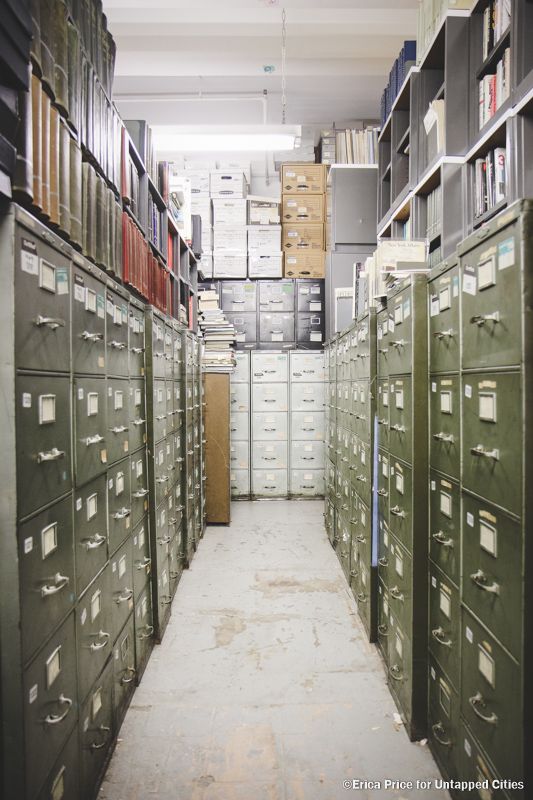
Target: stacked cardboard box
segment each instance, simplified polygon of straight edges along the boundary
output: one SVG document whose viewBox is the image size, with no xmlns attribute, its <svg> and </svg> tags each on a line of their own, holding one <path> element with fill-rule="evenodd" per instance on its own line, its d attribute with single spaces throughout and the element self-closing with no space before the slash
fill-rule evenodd
<svg viewBox="0 0 533 800">
<path fill-rule="evenodd" d="M 326 166 L 319 164 L 283 164 L 282 171 L 282 244 L 285 258 L 284 273 L 285 277 L 298 278 L 324 278 L 325 254 L 324 245 L 326 210 Z"/>
<path fill-rule="evenodd" d="M 248 197 L 248 278 L 283 278 L 283 256 L 281 246 L 280 204 L 273 198 Z"/>
</svg>

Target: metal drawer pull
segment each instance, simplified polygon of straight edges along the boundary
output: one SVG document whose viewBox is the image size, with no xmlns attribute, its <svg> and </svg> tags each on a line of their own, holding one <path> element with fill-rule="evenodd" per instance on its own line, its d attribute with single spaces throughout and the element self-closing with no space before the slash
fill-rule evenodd
<svg viewBox="0 0 533 800">
<path fill-rule="evenodd" d="M 169 574 L 170 578 L 174 580 L 178 579 L 180 577 L 181 573 L 182 572 L 176 571 L 170 571 Z"/>
<path fill-rule="evenodd" d="M 354 578 L 358 576 L 359 572 L 358 570 L 352 569 L 350 572 L 350 576 Z"/>
<path fill-rule="evenodd" d="M 314 432 L 315 430 L 315 428 L 312 428 L 302 427 L 302 431 L 305 432 Z"/>
<path fill-rule="evenodd" d="M 389 673 L 392 678 L 396 681 L 402 681 L 403 679 L 403 673 L 401 667 L 396 664 L 389 668 Z"/>
<path fill-rule="evenodd" d="M 181 463 L 185 461 L 184 457 L 180 457 L 176 458 L 176 463 Z"/>
<path fill-rule="evenodd" d="M 167 475 L 165 475 L 158 478 L 156 478 L 156 483 L 162 484 L 163 483 L 168 482 L 169 479 Z"/>
<path fill-rule="evenodd" d="M 455 336 L 453 329 L 448 329 L 450 330 L 437 331 L 433 332 L 433 336 L 441 340 L 447 337 L 452 338 Z"/>
<path fill-rule="evenodd" d="M 139 571 L 143 569 L 147 569 L 150 567 L 151 563 L 151 558 L 145 557 L 143 561 L 136 561 L 135 564 L 136 569 Z"/>
<path fill-rule="evenodd" d="M 341 510 L 349 510 L 349 505 L 345 503 L 341 506 Z"/>
<path fill-rule="evenodd" d="M 99 651 L 105 647 L 108 643 L 109 637 L 110 639 L 110 634 L 101 630 L 96 635 L 98 640 L 102 640 L 97 642 L 91 643 L 89 649 L 93 652 Z"/>
<path fill-rule="evenodd" d="M 145 488 L 143 488 L 133 493 L 133 498 L 138 499 L 145 497 L 148 493 L 149 495 L 149 490 Z"/>
<path fill-rule="evenodd" d="M 363 535 L 359 535 L 357 536 L 356 537 L 356 541 L 357 541 L 363 544 L 366 542 L 366 537 L 362 536 Z"/>
<path fill-rule="evenodd" d="M 381 625 L 378 625 L 378 632 L 383 636 L 388 636 L 388 633 L 387 626 L 383 624 L 379 624 Z"/>
<path fill-rule="evenodd" d="M 104 741 L 99 744 L 93 743 L 91 743 L 90 748 L 92 750 L 99 750 L 104 748 L 107 744 L 107 737 L 105 737 Z M 107 726 L 101 725 L 98 729 L 99 731 L 104 732 L 109 732 L 110 730 L 111 729 Z"/>
<path fill-rule="evenodd" d="M 65 327 L 66 324 L 64 319 L 59 318 L 45 317 L 39 314 L 35 320 L 34 319 L 34 324 L 39 327 L 44 326 L 50 327 L 53 331 L 54 330 L 60 327 Z"/>
<path fill-rule="evenodd" d="M 109 343 L 111 347 L 115 349 L 122 350 L 126 349 L 126 344 L 122 342 L 120 342 L 116 340 L 113 340 Z"/>
<path fill-rule="evenodd" d="M 395 424 L 391 426 L 390 427 L 391 432 L 392 430 L 400 433 L 404 433 L 407 431 L 406 430 L 405 426 L 402 426 L 398 424 Z"/>
<path fill-rule="evenodd" d="M 438 432 L 440 433 L 433 434 L 433 439 L 444 442 L 449 443 L 454 443 L 455 439 L 453 435 L 451 434 L 446 434 L 443 432 Z"/>
<path fill-rule="evenodd" d="M 378 559 L 378 564 L 383 567 L 385 567 L 385 568 L 389 566 L 389 563 L 387 559 L 383 557 L 382 557 Z"/>
<path fill-rule="evenodd" d="M 165 419 L 166 419 L 166 413 L 164 414 L 158 415 L 156 416 L 156 420 L 161 421 Z"/>
<path fill-rule="evenodd" d="M 277 401 L 274 399 L 264 399 L 264 402 L 267 403 L 274 403 Z"/>
<path fill-rule="evenodd" d="M 316 401 L 313 399 L 307 398 L 303 398 L 303 402 L 306 403 L 313 403 Z"/>
<path fill-rule="evenodd" d="M 136 426 L 140 426 L 146 423 L 146 420 L 144 419 L 139 418 L 139 419 L 134 420 L 132 424 Z"/>
<path fill-rule="evenodd" d="M 110 429 L 112 433 L 117 434 L 122 433 L 128 430 L 127 426 L 121 425 L 123 426 L 117 426 L 111 429 Z"/>
<path fill-rule="evenodd" d="M 316 488 L 315 485 L 312 485 L 304 484 L 299 486 L 301 487 L 299 488 L 312 490 Z"/>
<path fill-rule="evenodd" d="M 191 493 L 187 495 L 189 500 L 194 500 L 194 495 L 195 494 Z"/>
<path fill-rule="evenodd" d="M 125 671 L 125 674 L 129 674 L 132 676 L 128 678 L 126 678 L 124 674 L 120 680 L 121 685 L 125 685 L 130 683 L 134 680 L 136 673 L 136 672 L 135 668 L 131 667 L 127 667 Z"/>
<path fill-rule="evenodd" d="M 487 723 L 492 725 L 496 725 L 498 721 L 498 717 L 494 712 L 487 716 L 483 714 L 479 711 L 478 706 L 486 708 L 486 704 L 484 699 L 481 693 L 477 692 L 474 696 L 469 698 L 469 703 L 473 710 L 476 715 L 482 720 Z"/>
<path fill-rule="evenodd" d="M 84 331 L 80 336 L 83 340 L 92 342 L 99 341 L 103 339 L 103 333 L 93 333 L 88 331 Z"/>
<path fill-rule="evenodd" d="M 432 730 L 434 737 L 438 743 L 445 747 L 452 747 L 452 741 L 448 739 L 448 740 L 440 738 L 439 733 L 444 733 L 445 730 L 441 722 L 432 725 Z"/>
<path fill-rule="evenodd" d="M 68 576 L 63 576 L 59 573 L 55 573 L 57 574 L 52 578 L 54 585 L 46 584 L 41 588 L 41 596 L 42 598 L 56 594 L 69 584 L 69 580 L 70 580 Z"/>
<path fill-rule="evenodd" d="M 305 461 L 311 461 L 316 460 L 314 456 L 310 456 L 308 457 L 302 457 L 302 460 Z"/>
<path fill-rule="evenodd" d="M 377 490 L 377 494 L 383 497 L 388 497 L 389 494 L 387 490 L 381 488 Z"/>
<path fill-rule="evenodd" d="M 488 322 L 491 322 L 495 324 L 500 322 L 500 314 L 497 310 L 491 314 L 477 315 L 470 318 L 470 324 L 476 324 L 480 327 L 484 325 Z"/>
<path fill-rule="evenodd" d="M 475 456 L 489 458 L 495 461 L 499 461 L 500 456 L 499 453 L 499 449 L 496 448 L 492 450 L 485 450 L 481 444 L 470 449 L 470 453 Z"/>
<path fill-rule="evenodd" d="M 166 536 L 158 539 L 158 544 L 164 546 L 170 543 L 171 542 L 171 538 L 170 536 Z"/>
<path fill-rule="evenodd" d="M 65 711 L 60 715 L 56 715 L 50 714 L 46 716 L 43 720 L 45 724 L 52 725 L 60 723 L 65 720 L 69 713 L 72 706 L 72 700 L 66 697 L 61 693 L 57 701 L 60 706 L 66 705 Z"/>
<path fill-rule="evenodd" d="M 275 461 L 277 460 L 276 457 L 271 457 L 263 456 L 263 460 L 266 461 Z"/>
<path fill-rule="evenodd" d="M 366 603 L 367 602 L 367 598 L 365 594 L 363 593 L 358 593 L 357 596 L 358 601 L 362 603 Z"/>
<path fill-rule="evenodd" d="M 356 480 L 366 483 L 367 481 L 366 477 L 363 475 L 358 475 L 357 477 L 356 475 Z"/>
<path fill-rule="evenodd" d="M 83 542 L 86 549 L 88 551 L 96 549 L 102 545 L 106 542 L 106 537 L 98 533 L 93 536 Z"/>
<path fill-rule="evenodd" d="M 194 451 L 192 450 L 187 450 L 187 455 L 191 456 L 194 455 Z"/>
<path fill-rule="evenodd" d="M 97 435 L 87 437 L 83 440 L 86 446 L 88 447 L 94 444 L 97 444 L 103 441 L 105 437 L 99 434 L 95 434 Z"/>
<path fill-rule="evenodd" d="M 440 644 L 447 647 L 452 647 L 453 643 L 451 639 L 446 639 L 444 630 L 440 627 L 432 630 L 432 637 Z"/>
<path fill-rule="evenodd" d="M 379 348 L 378 351 L 379 353 L 384 354 L 388 353 L 388 348 Z"/>
<path fill-rule="evenodd" d="M 392 341 L 391 343 L 393 347 L 399 348 L 405 346 L 406 342 L 406 341 L 402 339 L 400 340 Z"/>
<path fill-rule="evenodd" d="M 447 538 L 444 532 L 440 531 L 432 535 L 432 538 L 440 544 L 445 547 L 454 548 L 454 543 L 451 538 Z"/>
<path fill-rule="evenodd" d="M 63 458 L 65 455 L 65 451 L 61 451 L 54 447 L 49 451 L 42 451 L 38 453 L 37 458 L 37 463 L 39 464 L 45 462 L 54 461 Z"/>
<path fill-rule="evenodd" d="M 390 594 L 393 598 L 402 602 L 404 601 L 404 594 L 400 592 L 397 586 L 390 588 Z"/>
<path fill-rule="evenodd" d="M 276 485 L 264 485 L 263 489 L 276 489 Z"/>
<path fill-rule="evenodd" d="M 498 583 L 494 582 L 487 584 L 487 578 L 485 574 L 482 570 L 478 570 L 478 571 L 470 575 L 471 580 L 481 589 L 487 592 L 492 593 L 499 595 L 500 591 L 500 587 Z"/>
<path fill-rule="evenodd" d="M 132 353 L 136 354 L 140 354 L 144 352 L 145 350 L 144 348 L 138 347 L 132 347 L 131 349 Z"/>
<path fill-rule="evenodd" d="M 140 640 L 144 640 L 148 639 L 152 637 L 154 631 L 154 627 L 150 625 L 149 625 L 145 627 L 145 633 L 139 633 L 138 637 Z"/>
<path fill-rule="evenodd" d="M 123 508 L 113 514 L 112 513 L 112 518 L 116 520 L 121 520 L 129 516 L 131 512 L 131 510 L 125 507 L 123 507 Z"/>
<path fill-rule="evenodd" d="M 126 588 L 115 598 L 115 603 L 120 604 L 129 600 L 133 597 L 133 590 Z"/>
<path fill-rule="evenodd" d="M 394 506 L 394 507 L 390 509 L 390 513 L 398 517 L 403 518 L 407 517 L 405 511 L 401 510 L 399 506 Z"/>
</svg>

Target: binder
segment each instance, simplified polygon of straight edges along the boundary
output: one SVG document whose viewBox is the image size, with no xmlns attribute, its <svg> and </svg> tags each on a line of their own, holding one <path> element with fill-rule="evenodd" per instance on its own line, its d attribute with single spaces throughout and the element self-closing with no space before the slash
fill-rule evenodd
<svg viewBox="0 0 533 800">
<path fill-rule="evenodd" d="M 50 110 L 51 104 L 50 99 L 44 91 L 41 91 L 42 124 L 41 143 L 42 165 L 42 200 L 41 205 L 42 213 L 46 216 L 50 216 Z"/>
<path fill-rule="evenodd" d="M 50 111 L 50 162 L 49 175 L 50 197 L 49 214 L 51 223 L 58 226 L 60 221 L 59 202 L 59 138 L 60 134 L 59 129 L 60 119 L 58 110 L 51 104 Z"/>
<path fill-rule="evenodd" d="M 33 100 L 32 91 L 19 93 L 18 103 L 20 122 L 15 142 L 17 153 L 15 171 L 13 183 L 13 192 L 16 199 L 27 204 L 31 204 L 33 200 L 33 144 L 32 140 L 33 126 Z M 30 76 L 30 85 L 32 85 Z"/>
<path fill-rule="evenodd" d="M 33 183 L 32 190 L 34 206 L 40 210 L 42 207 L 42 152 L 41 148 L 42 134 L 42 115 L 41 84 L 38 78 L 32 74 L 31 83 L 32 115 L 32 153 L 33 175 Z"/>
<path fill-rule="evenodd" d="M 81 63 L 78 33 L 74 25 L 68 21 L 67 30 L 68 52 L 68 112 L 69 122 L 74 131 L 79 132 L 80 128 L 80 106 L 81 84 Z"/>
<path fill-rule="evenodd" d="M 41 4 L 40 0 L 31 0 L 31 8 L 30 10 L 32 26 L 32 39 L 30 52 L 32 63 L 34 67 L 34 73 L 40 77 L 42 75 L 41 62 L 41 29 L 40 12 Z"/>
<path fill-rule="evenodd" d="M 67 10 L 63 0 L 55 0 L 54 7 L 53 41 L 54 69 L 54 83 L 55 101 L 56 105 L 66 117 L 68 114 L 68 41 Z"/>
<path fill-rule="evenodd" d="M 80 250 L 82 247 L 82 154 L 81 149 L 76 140 L 72 138 L 70 140 L 70 239 Z"/>
<path fill-rule="evenodd" d="M 68 127 L 65 122 L 61 120 L 60 127 L 59 154 L 59 206 L 60 228 L 69 236 L 71 229 L 70 202 L 70 158 L 71 148 L 70 144 L 71 138 Z"/>
<path fill-rule="evenodd" d="M 40 18 L 41 30 L 41 61 L 42 79 L 45 84 L 47 84 L 53 95 L 54 91 L 54 22 L 54 9 L 56 0 L 41 0 Z"/>
</svg>

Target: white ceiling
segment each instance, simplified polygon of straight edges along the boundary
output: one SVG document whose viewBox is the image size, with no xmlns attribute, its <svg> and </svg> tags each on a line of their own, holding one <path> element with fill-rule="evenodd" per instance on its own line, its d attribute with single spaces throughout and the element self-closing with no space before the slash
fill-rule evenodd
<svg viewBox="0 0 533 800">
<path fill-rule="evenodd" d="M 264 89 L 268 92 L 268 123 L 281 122 L 281 10 L 285 6 L 287 17 L 287 122 L 304 125 L 341 123 L 378 117 L 380 96 L 392 64 L 405 39 L 416 37 L 416 0 L 242 0 L 104 0 L 104 9 L 118 48 L 114 93 L 123 118 L 146 118 L 150 124 L 253 124 L 263 122 L 263 106 L 257 99 Z M 210 96 L 200 101 L 190 98 L 200 92 Z M 264 72 L 264 65 L 275 66 L 272 75 Z M 239 95 L 230 99 L 224 96 L 229 93 Z"/>
</svg>

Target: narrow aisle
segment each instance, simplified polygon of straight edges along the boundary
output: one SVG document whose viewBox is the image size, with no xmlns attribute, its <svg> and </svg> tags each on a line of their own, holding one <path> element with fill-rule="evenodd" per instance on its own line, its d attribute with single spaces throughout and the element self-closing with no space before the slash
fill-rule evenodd
<svg viewBox="0 0 533 800">
<path fill-rule="evenodd" d="M 367 643 L 339 564 L 324 532 L 322 501 L 263 501 L 232 503 L 232 526 L 209 528 L 190 569 L 181 579 L 164 643 L 154 651 L 121 730 L 120 739 L 99 796 L 104 800 L 284 800 L 336 800 L 340 798 L 423 798 L 429 800 L 449 797 L 445 791 L 436 789 L 363 791 L 342 788 L 344 780 L 433 780 L 440 776 L 427 747 L 410 743 L 404 731 L 394 724 L 395 707 L 386 687 L 383 668 L 376 650 Z"/>
</svg>

